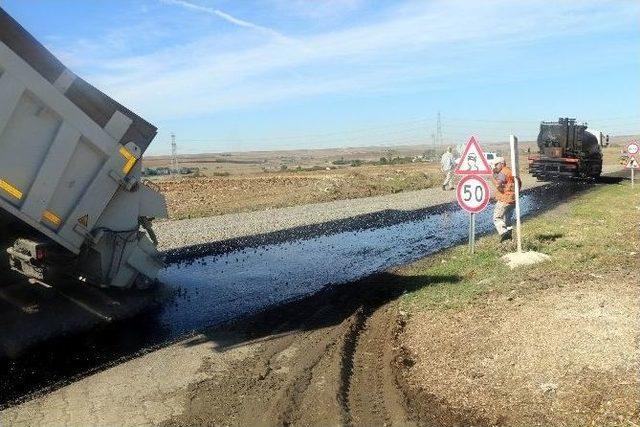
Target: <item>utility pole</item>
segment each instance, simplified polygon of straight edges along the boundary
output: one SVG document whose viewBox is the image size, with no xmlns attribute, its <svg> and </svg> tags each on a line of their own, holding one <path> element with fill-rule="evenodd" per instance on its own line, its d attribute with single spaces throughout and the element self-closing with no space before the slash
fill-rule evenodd
<svg viewBox="0 0 640 427">
<path fill-rule="evenodd" d="M 442 146 L 443 142 L 442 124 L 441 119 L 441 114 L 439 110 L 438 112 L 437 119 L 437 123 L 436 140 L 438 145 Z"/>
<path fill-rule="evenodd" d="M 178 167 L 177 148 L 176 137 L 174 133 L 172 133 L 171 136 L 171 164 L 170 169 L 171 167 L 171 173 L 178 173 Z"/>
</svg>

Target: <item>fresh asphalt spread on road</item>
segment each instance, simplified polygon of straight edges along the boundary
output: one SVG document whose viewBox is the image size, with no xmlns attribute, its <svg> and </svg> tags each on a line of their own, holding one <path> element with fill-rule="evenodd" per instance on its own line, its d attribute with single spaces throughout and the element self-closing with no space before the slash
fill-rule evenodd
<svg viewBox="0 0 640 427">
<path fill-rule="evenodd" d="M 102 309 L 92 309 L 93 327 L 87 331 L 86 322 L 75 320 L 74 328 L 61 335 L 54 334 L 39 343 L 36 337 L 24 347 L 7 347 L 6 342 L 18 339 L 19 328 L 0 333 L 4 346 L 0 361 L 0 408 L 9 406 L 140 354 L 181 339 L 209 327 L 236 320 L 266 308 L 310 295 L 330 285 L 341 285 L 418 259 L 467 240 L 469 216 L 453 203 L 449 203 L 395 216 L 372 217 L 372 222 L 363 218 L 359 221 L 306 230 L 306 236 L 299 231 L 288 241 L 285 233 L 277 233 L 270 242 L 264 238 L 191 248 L 181 255 L 175 252 L 168 254 L 171 262 L 160 274 L 161 286 L 154 291 L 155 298 L 144 297 L 146 302 L 155 301 L 150 307 L 124 319 L 99 322 Z M 533 188 L 522 195 L 522 215 L 535 216 L 594 186 L 584 183 L 562 183 Z M 46 302 L 41 302 L 40 310 L 91 310 L 91 303 L 77 303 L 81 298 L 77 296 L 47 294 Z M 477 217 L 477 234 L 487 234 L 493 230 L 491 219 L 492 205 Z M 98 298 L 97 307 L 122 305 L 123 297 L 116 293 Z M 50 327 L 65 316 L 47 313 Z M 0 304 L 0 312 L 17 308 Z M 28 317 L 30 313 L 21 313 L 13 322 L 18 323 L 20 317 Z M 39 289 L 40 294 L 50 291 Z M 32 320 L 30 327 L 37 329 Z"/>
</svg>

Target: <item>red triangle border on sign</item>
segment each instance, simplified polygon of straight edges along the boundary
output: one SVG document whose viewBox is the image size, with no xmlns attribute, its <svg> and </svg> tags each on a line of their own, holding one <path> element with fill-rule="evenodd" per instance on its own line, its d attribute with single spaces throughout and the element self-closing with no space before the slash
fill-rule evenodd
<svg viewBox="0 0 640 427">
<path fill-rule="evenodd" d="M 455 174 L 460 175 L 487 175 L 493 173 L 492 169 L 488 162 L 482 149 L 476 138 L 472 136 L 466 145 L 462 155 L 460 158 L 460 162 L 457 166 L 455 170 Z M 475 146 L 481 158 L 482 164 L 484 168 L 477 171 L 465 170 L 459 170 L 462 164 L 462 160 L 465 159 L 469 151 L 472 146 Z"/>
</svg>

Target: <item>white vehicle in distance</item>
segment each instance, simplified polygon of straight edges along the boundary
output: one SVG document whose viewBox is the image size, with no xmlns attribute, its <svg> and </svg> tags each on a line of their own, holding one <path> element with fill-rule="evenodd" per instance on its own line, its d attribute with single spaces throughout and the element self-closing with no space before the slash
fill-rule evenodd
<svg viewBox="0 0 640 427">
<path fill-rule="evenodd" d="M 494 165 L 495 159 L 498 157 L 500 157 L 497 153 L 493 152 L 485 152 L 485 157 L 490 166 L 493 167 Z"/>
<path fill-rule="evenodd" d="M 487 163 L 489 163 L 489 166 L 493 167 L 493 162 L 499 157 L 498 153 L 490 152 L 485 152 L 483 156 L 487 159 Z M 460 164 L 460 162 L 461 158 L 459 157 L 457 158 L 456 159 L 456 164 Z M 458 157 L 461 153 L 461 151 L 459 148 L 458 151 Z"/>
</svg>

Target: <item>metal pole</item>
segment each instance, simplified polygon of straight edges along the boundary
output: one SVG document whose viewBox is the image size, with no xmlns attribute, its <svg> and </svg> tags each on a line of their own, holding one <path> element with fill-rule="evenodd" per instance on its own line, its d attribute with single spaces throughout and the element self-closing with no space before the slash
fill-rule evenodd
<svg viewBox="0 0 640 427">
<path fill-rule="evenodd" d="M 468 245 L 469 253 L 472 253 L 472 231 L 473 215 L 471 212 L 469 215 L 469 220 L 468 239 Z"/>
<path fill-rule="evenodd" d="M 515 206 L 516 228 L 517 248 L 517 252 L 522 252 L 521 218 L 520 203 L 519 197 L 520 193 L 520 188 L 519 179 L 520 175 L 519 166 L 519 158 L 518 139 L 515 135 L 510 135 L 511 162 L 513 174 L 515 182 Z"/>
<path fill-rule="evenodd" d="M 474 254 L 475 252 L 475 215 L 474 213 L 470 213 L 469 230 L 469 250 L 470 254 Z"/>
<path fill-rule="evenodd" d="M 468 236 L 468 247 L 470 254 L 471 252 L 471 248 L 472 230 L 472 217 L 474 215 L 470 213 L 469 216 Z"/>
<path fill-rule="evenodd" d="M 632 166 L 631 171 L 631 184 L 633 188 L 634 185 L 634 170 L 635 170 Z"/>
<path fill-rule="evenodd" d="M 476 253 L 475 252 L 475 246 L 476 228 L 476 213 L 472 214 L 472 254 Z"/>
</svg>

